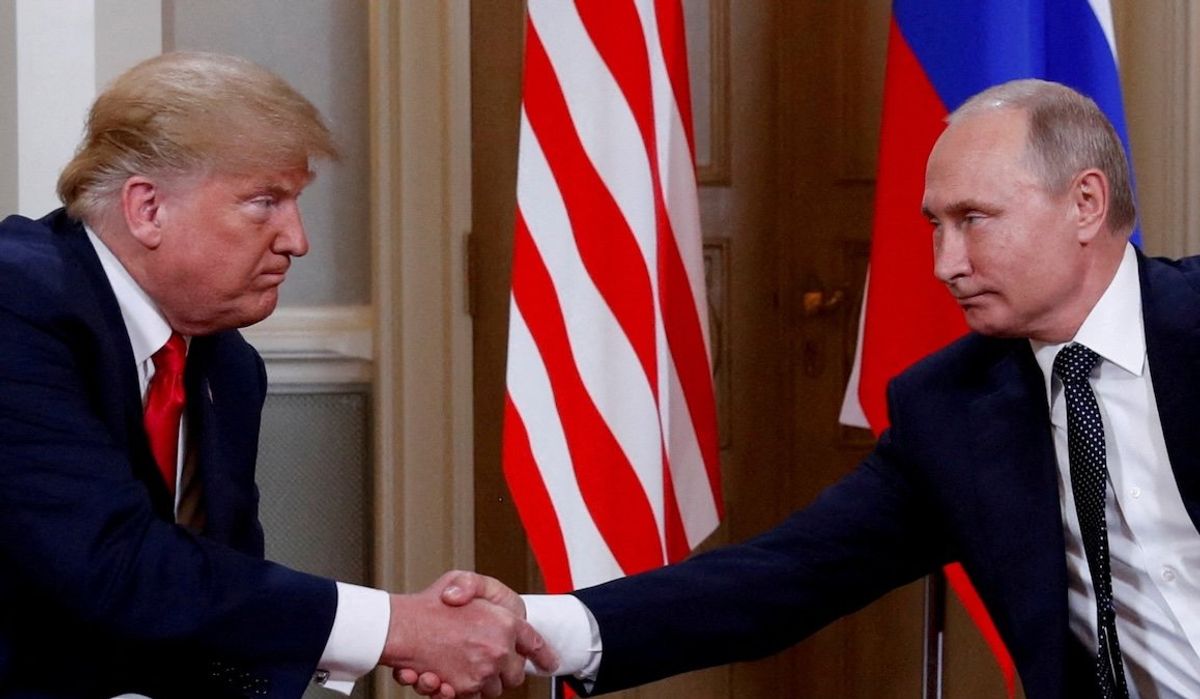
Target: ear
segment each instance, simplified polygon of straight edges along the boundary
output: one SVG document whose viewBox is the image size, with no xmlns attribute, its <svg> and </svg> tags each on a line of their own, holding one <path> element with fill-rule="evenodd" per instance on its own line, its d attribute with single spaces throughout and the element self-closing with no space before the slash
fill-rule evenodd
<svg viewBox="0 0 1200 699">
<path fill-rule="evenodd" d="M 1071 187 L 1072 205 L 1072 216 L 1078 228 L 1081 242 L 1089 242 L 1103 229 L 1109 205 L 1109 184 L 1107 178 L 1099 169 L 1090 168 L 1077 175 Z"/>
<path fill-rule="evenodd" d="M 122 186 L 121 197 L 121 209 L 129 232 L 140 244 L 148 249 L 156 249 L 161 243 L 164 212 L 162 206 L 163 191 L 155 181 L 139 175 L 135 175 L 128 178 Z"/>
</svg>

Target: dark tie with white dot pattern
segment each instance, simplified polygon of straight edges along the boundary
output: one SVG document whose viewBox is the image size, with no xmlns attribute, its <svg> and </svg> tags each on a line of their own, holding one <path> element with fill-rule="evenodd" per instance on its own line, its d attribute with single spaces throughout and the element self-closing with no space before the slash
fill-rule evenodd
<svg viewBox="0 0 1200 699">
<path fill-rule="evenodd" d="M 1083 345 L 1073 343 L 1060 350 L 1054 361 L 1053 372 L 1063 382 L 1067 408 L 1069 468 L 1071 483 L 1088 565 L 1097 602 L 1098 628 L 1097 677 L 1104 699 L 1124 699 L 1128 697 L 1115 621 L 1105 513 L 1108 477 L 1104 431 L 1100 411 L 1088 377 L 1101 357 Z"/>
</svg>

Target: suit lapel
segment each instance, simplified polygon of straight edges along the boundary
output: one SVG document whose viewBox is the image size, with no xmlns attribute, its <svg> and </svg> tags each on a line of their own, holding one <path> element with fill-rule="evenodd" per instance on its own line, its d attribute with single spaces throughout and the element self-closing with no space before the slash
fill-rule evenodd
<svg viewBox="0 0 1200 699">
<path fill-rule="evenodd" d="M 1042 374 L 1026 341 L 1008 341 L 1009 351 L 987 370 L 984 388 L 970 406 L 970 426 L 974 437 L 975 511 L 973 518 L 979 525 L 976 535 L 984 539 L 979 558 L 969 568 L 982 595 L 1001 632 L 1005 634 L 1020 666 L 1046 669 L 1052 676 L 1036 678 L 1042 687 L 1062 686 L 1068 632 L 1067 583 L 1064 539 L 1056 461 Z M 1037 658 L 1019 656 L 1025 649 L 1036 649 Z"/>
<path fill-rule="evenodd" d="M 1170 462 L 1187 511 L 1194 525 L 1200 531 L 1200 431 L 1196 427 L 1194 418 L 1200 405 L 1200 295 L 1190 284 L 1179 267 L 1143 257 L 1139 252 L 1138 257 L 1147 350 L 1155 396 Z"/>
<path fill-rule="evenodd" d="M 189 430 L 202 492 L 205 536 L 253 555 L 262 556 L 262 533 L 257 518 L 257 491 L 254 480 L 263 385 L 258 372 L 257 358 L 234 331 L 193 338 L 186 376 L 188 399 Z"/>
<path fill-rule="evenodd" d="M 134 475 L 147 486 L 156 515 L 168 521 L 174 521 L 174 502 L 155 465 L 143 424 L 143 411 L 136 366 L 124 321 L 116 298 L 98 257 L 81 224 L 59 212 L 52 215 L 52 227 L 66 246 L 84 282 L 90 290 L 98 310 L 95 331 L 96 349 L 92 374 L 99 385 L 95 393 L 103 408 L 102 412 L 110 431 L 128 450 Z"/>
</svg>

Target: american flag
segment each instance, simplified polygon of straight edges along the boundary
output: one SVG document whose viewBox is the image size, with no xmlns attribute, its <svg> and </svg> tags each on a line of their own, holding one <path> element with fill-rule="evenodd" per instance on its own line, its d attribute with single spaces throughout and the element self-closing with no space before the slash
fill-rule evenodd
<svg viewBox="0 0 1200 699">
<path fill-rule="evenodd" d="M 722 512 L 714 403 L 682 7 L 679 0 L 529 0 L 520 138 L 503 452 L 504 473 L 550 592 L 561 592 L 649 569 L 682 558 L 718 525 Z"/>
</svg>

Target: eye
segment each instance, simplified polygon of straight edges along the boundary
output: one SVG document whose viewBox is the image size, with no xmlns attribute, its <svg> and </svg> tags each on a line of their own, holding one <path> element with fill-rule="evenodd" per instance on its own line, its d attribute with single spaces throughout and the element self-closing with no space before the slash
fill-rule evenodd
<svg viewBox="0 0 1200 699">
<path fill-rule="evenodd" d="M 982 222 L 987 218 L 985 214 L 975 211 L 971 211 L 964 215 L 963 219 L 966 226 L 973 226 Z"/>
<path fill-rule="evenodd" d="M 251 200 L 251 204 L 258 207 L 266 209 L 273 208 L 278 205 L 278 200 L 276 197 L 268 195 L 264 195 L 262 196 L 258 196 Z"/>
</svg>

